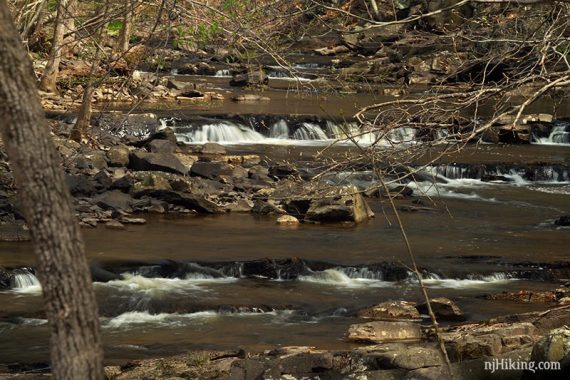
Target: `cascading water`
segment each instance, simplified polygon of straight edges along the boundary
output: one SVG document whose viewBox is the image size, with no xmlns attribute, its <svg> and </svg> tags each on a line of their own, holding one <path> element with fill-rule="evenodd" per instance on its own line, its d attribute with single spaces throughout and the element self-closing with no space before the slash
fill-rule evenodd
<svg viewBox="0 0 570 380">
<path fill-rule="evenodd" d="M 216 77 L 230 77 L 231 75 L 231 74 L 230 70 L 226 69 L 220 69 L 222 70 L 217 70 L 215 74 Z"/>
<path fill-rule="evenodd" d="M 12 288 L 22 290 L 22 289 L 35 288 L 39 287 L 40 285 L 39 281 L 36 276 L 32 273 L 30 269 L 26 268 L 23 268 L 14 270 L 14 276 L 12 280 Z"/>
<path fill-rule="evenodd" d="M 289 128 L 287 122 L 282 119 L 272 125 L 270 129 L 270 133 L 269 136 L 270 138 L 283 139 L 288 139 L 289 137 Z"/>
<path fill-rule="evenodd" d="M 560 122 L 560 124 L 553 127 L 551 132 L 548 137 L 539 137 L 533 136 L 531 143 L 538 145 L 553 145 L 570 146 L 570 122 Z"/>
<path fill-rule="evenodd" d="M 311 123 L 305 122 L 294 132 L 292 137 L 296 140 L 328 140 L 329 138 L 319 125 Z"/>
<path fill-rule="evenodd" d="M 199 143 L 214 142 L 231 143 L 254 142 L 264 141 L 265 137 L 252 129 L 241 124 L 234 123 L 229 121 L 221 121 L 218 123 L 205 124 L 197 126 L 192 125 L 176 128 L 176 135 L 179 140 L 186 143 Z"/>
<path fill-rule="evenodd" d="M 411 143 L 415 142 L 417 131 L 415 128 L 405 127 L 401 127 L 393 129 L 386 133 L 380 141 L 381 145 L 389 146 L 401 144 Z"/>
</svg>

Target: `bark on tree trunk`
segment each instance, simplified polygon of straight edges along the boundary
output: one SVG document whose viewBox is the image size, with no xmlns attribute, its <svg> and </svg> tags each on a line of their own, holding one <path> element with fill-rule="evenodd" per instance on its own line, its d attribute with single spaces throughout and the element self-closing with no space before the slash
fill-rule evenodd
<svg viewBox="0 0 570 380">
<path fill-rule="evenodd" d="M 46 311 L 49 323 L 52 372 L 55 379 L 76 380 L 80 379 L 99 380 L 104 378 L 102 363 L 102 349 L 97 306 L 81 235 L 74 213 L 69 192 L 59 158 L 49 134 L 49 128 L 43 115 L 32 73 L 32 66 L 20 41 L 16 28 L 11 19 L 6 0 L 0 0 L 0 112 L 3 140 L 10 160 L 26 220 L 30 229 L 38 264 L 38 275 L 42 285 Z"/>
<path fill-rule="evenodd" d="M 132 32 L 132 28 L 133 24 L 136 5 L 136 0 L 124 0 L 125 5 L 125 9 L 123 17 L 123 26 L 120 33 L 118 46 L 118 50 L 123 53 L 129 51 L 129 45 L 130 39 Z"/>
<path fill-rule="evenodd" d="M 96 84 L 95 74 L 100 63 L 102 52 L 100 46 L 95 44 L 95 55 L 92 62 L 88 82 L 84 90 L 81 106 L 79 110 L 77 120 L 71 132 L 71 139 L 80 142 L 85 132 L 90 125 L 90 123 L 92 112 L 92 99 Z M 109 2 L 110 1 L 106 0 L 104 4 L 98 11 L 99 15 L 105 20 L 108 12 Z M 106 23 L 105 23 L 99 27 L 96 34 L 96 41 L 102 41 L 106 27 Z"/>
<path fill-rule="evenodd" d="M 65 20 L 69 0 L 60 0 L 57 9 L 54 30 L 54 34 L 50 51 L 47 63 L 39 85 L 40 90 L 48 92 L 57 92 L 57 85 L 56 87 L 57 76 L 59 72 L 59 66 L 61 58 L 61 54 L 65 30 L 66 29 L 64 20 Z"/>
<path fill-rule="evenodd" d="M 65 30 L 64 35 L 63 49 L 62 56 L 69 56 L 74 54 L 75 44 L 76 46 L 75 39 L 76 37 L 74 32 L 75 30 L 75 18 L 77 14 L 77 0 L 69 0 L 67 8 L 64 19 Z"/>
</svg>

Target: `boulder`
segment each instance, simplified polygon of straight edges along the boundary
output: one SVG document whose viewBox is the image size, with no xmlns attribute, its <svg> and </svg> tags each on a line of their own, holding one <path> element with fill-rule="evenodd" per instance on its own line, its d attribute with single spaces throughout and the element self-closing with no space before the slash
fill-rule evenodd
<svg viewBox="0 0 570 380">
<path fill-rule="evenodd" d="M 125 146 L 116 146 L 111 148 L 106 152 L 107 159 L 109 166 L 119 167 L 123 167 L 129 165 L 129 158 L 130 150 Z"/>
<path fill-rule="evenodd" d="M 144 194 L 165 202 L 199 212 L 206 213 L 219 213 L 223 212 L 219 205 L 200 195 L 191 194 L 169 190 L 147 190 Z"/>
<path fill-rule="evenodd" d="M 263 215 L 278 215 L 286 213 L 283 209 L 271 202 L 259 200 L 256 200 L 253 207 L 251 211 L 256 214 Z"/>
<path fill-rule="evenodd" d="M 216 143 L 208 142 L 210 143 L 205 143 L 202 147 L 201 152 L 202 154 L 213 155 L 225 155 L 226 153 L 226 148 L 221 145 Z"/>
<path fill-rule="evenodd" d="M 121 211 L 128 213 L 132 211 L 132 206 L 133 198 L 128 194 L 124 193 L 119 190 L 112 190 L 104 193 L 95 198 L 96 205 L 104 210 Z"/>
<path fill-rule="evenodd" d="M 293 216 L 289 215 L 281 215 L 277 220 L 277 224 L 286 225 L 297 225 L 300 223 L 298 219 Z"/>
<path fill-rule="evenodd" d="M 104 191 L 110 188 L 113 182 L 113 181 L 109 175 L 106 170 L 100 170 L 93 178 L 94 184 L 96 188 L 99 192 Z"/>
<path fill-rule="evenodd" d="M 564 215 L 566 216 L 561 216 L 557 219 L 554 221 L 555 225 L 562 226 L 570 226 L 570 215 Z"/>
<path fill-rule="evenodd" d="M 131 193 L 137 198 L 147 194 L 154 191 L 168 191 L 172 190 L 170 183 L 167 178 L 159 173 L 147 173 L 134 184 L 131 189 Z"/>
<path fill-rule="evenodd" d="M 355 324 L 350 326 L 347 337 L 348 341 L 367 343 L 382 343 L 398 341 L 415 341 L 420 340 L 422 336 L 421 332 L 420 325 L 412 322 L 377 321 L 376 321 L 362 324 Z"/>
<path fill-rule="evenodd" d="M 3 290 L 10 289 L 13 276 L 13 274 L 7 270 L 1 267 L 0 268 L 0 290 Z"/>
<path fill-rule="evenodd" d="M 400 343 L 390 343 L 377 346 L 363 357 L 363 361 L 373 368 L 391 369 L 398 368 L 409 370 L 414 370 L 420 368 L 441 366 L 443 363 L 440 352 L 435 346 L 411 345 Z"/>
<path fill-rule="evenodd" d="M 527 322 L 522 322 L 518 323 L 499 323 L 487 325 L 483 324 L 478 324 L 464 325 L 454 328 L 452 332 L 447 332 L 442 335 L 445 342 L 452 360 L 459 360 L 474 359 L 489 356 L 495 356 L 515 350 L 519 349 L 523 346 L 533 343 L 539 338 L 539 329 L 531 323 Z"/>
<path fill-rule="evenodd" d="M 89 171 L 91 170 L 98 171 L 107 167 L 107 157 L 106 152 L 102 151 L 94 150 L 90 150 L 79 155 L 73 160 L 75 168 L 82 171 Z"/>
<path fill-rule="evenodd" d="M 430 299 L 430 303 L 436 318 L 444 320 L 462 320 L 465 318 L 460 308 L 452 301 L 448 299 L 443 297 L 438 298 Z M 427 304 L 424 303 L 417 306 L 417 308 L 420 313 L 427 314 L 428 312 Z"/>
<path fill-rule="evenodd" d="M 129 168 L 140 171 L 160 171 L 183 174 L 183 175 L 187 174 L 187 167 L 181 162 L 177 156 L 172 153 L 147 153 L 138 151 L 130 154 Z"/>
<path fill-rule="evenodd" d="M 570 327 L 565 326 L 551 331 L 537 342 L 532 348 L 531 361 L 538 362 L 562 362 L 566 367 L 562 369 L 566 374 L 570 375 Z"/>
<path fill-rule="evenodd" d="M 303 220 L 310 222 L 319 222 L 323 223 L 338 222 L 349 222 L 360 223 L 374 216 L 368 205 L 356 187 L 351 185 L 351 186 L 336 187 L 327 191 L 318 198 L 313 198 Z"/>
<path fill-rule="evenodd" d="M 401 301 L 387 301 L 371 307 L 358 311 L 357 316 L 360 318 L 367 318 L 377 320 L 391 320 L 410 319 L 414 320 L 421 319 L 420 315 L 413 302 Z"/>
<path fill-rule="evenodd" d="M 156 139 L 147 144 L 147 149 L 148 149 L 153 153 L 173 153 L 177 150 L 177 145 L 171 141 L 169 140 L 162 140 Z"/>
<path fill-rule="evenodd" d="M 208 162 L 198 161 L 192 165 L 191 169 L 190 174 L 194 176 L 198 176 L 209 179 L 218 179 L 222 176 L 232 176 L 235 168 L 231 165 L 226 163 L 220 162 Z"/>
<path fill-rule="evenodd" d="M 72 195 L 76 197 L 84 196 L 85 197 L 89 197 L 96 193 L 97 191 L 95 184 L 89 176 L 83 175 L 74 175 L 66 174 L 66 181 Z"/>
<path fill-rule="evenodd" d="M 246 86 L 260 86 L 268 84 L 268 78 L 263 69 L 259 68 L 257 69 L 251 69 L 247 71 L 235 74 L 230 81 L 230 86 L 237 86 L 241 87 Z"/>
</svg>

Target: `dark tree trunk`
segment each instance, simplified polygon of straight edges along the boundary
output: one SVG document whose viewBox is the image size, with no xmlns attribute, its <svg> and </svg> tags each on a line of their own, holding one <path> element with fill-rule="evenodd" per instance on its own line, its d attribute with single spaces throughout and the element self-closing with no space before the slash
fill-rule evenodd
<svg viewBox="0 0 570 380">
<path fill-rule="evenodd" d="M 35 252 L 38 262 L 38 275 L 42 285 L 46 312 L 49 322 L 52 371 L 55 379 L 76 380 L 103 379 L 102 350 L 97 306 L 81 235 L 74 213 L 69 192 L 60 163 L 60 159 L 51 140 L 48 127 L 38 97 L 31 64 L 23 48 L 5 0 L 0 0 L 0 114 L 3 140 L 10 160 L 26 220 L 30 229 Z"/>
</svg>

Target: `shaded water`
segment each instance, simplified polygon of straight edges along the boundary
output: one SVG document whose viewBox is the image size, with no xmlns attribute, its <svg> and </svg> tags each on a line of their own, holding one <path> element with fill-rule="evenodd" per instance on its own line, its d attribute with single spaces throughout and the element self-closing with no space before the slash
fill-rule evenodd
<svg viewBox="0 0 570 380">
<path fill-rule="evenodd" d="M 372 263 L 391 262 L 409 262 L 397 229 L 382 217 L 381 204 L 377 201 L 371 201 L 378 217 L 356 227 L 305 225 L 289 228 L 276 225 L 273 219 L 241 214 L 214 216 L 192 216 L 181 218 L 156 217 L 144 226 L 131 226 L 125 231 L 97 229 L 84 231 L 90 261 L 114 268 L 128 262 L 151 263 L 161 259 L 206 263 L 299 257 L 306 260 L 326 261 L 335 265 L 364 266 L 357 269 L 339 267 L 311 273 L 292 280 L 190 274 L 182 278 L 162 278 L 134 273 L 121 280 L 95 284 L 101 310 L 107 357 L 111 361 L 129 358 L 166 355 L 200 348 L 219 349 L 240 346 L 256 349 L 278 345 L 314 345 L 327 348 L 349 347 L 342 339 L 348 325 L 359 321 L 351 315 L 359 308 L 390 299 L 421 300 L 413 280 L 386 281 L 373 270 Z M 446 189 L 451 193 L 435 199 L 442 210 L 443 201 L 449 212 L 402 214 L 420 265 L 435 274 L 427 279 L 431 294 L 455 298 L 471 320 L 544 308 L 546 305 L 518 304 L 483 300 L 479 296 L 504 290 L 533 289 L 549 289 L 556 285 L 547 280 L 533 281 L 517 278 L 516 270 L 523 261 L 544 263 L 568 260 L 568 229 L 553 227 L 552 218 L 568 211 L 569 194 L 544 192 L 530 185 L 465 183 Z M 0 303 L 5 306 L 0 314 L 1 350 L 3 362 L 46 360 L 47 329 L 42 315 L 39 288 L 31 283 L 27 287 L 0 293 Z M 30 245 L 1 244 L 0 266 L 33 265 Z M 538 187 L 550 187 L 555 184 L 542 184 Z M 541 272 L 539 265 L 530 270 Z"/>
</svg>

